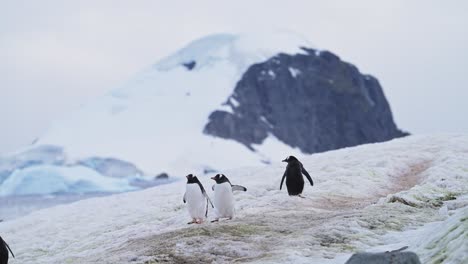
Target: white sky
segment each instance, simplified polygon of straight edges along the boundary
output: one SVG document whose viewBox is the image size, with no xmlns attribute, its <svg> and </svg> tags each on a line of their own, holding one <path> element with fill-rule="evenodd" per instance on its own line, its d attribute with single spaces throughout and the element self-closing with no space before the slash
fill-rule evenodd
<svg viewBox="0 0 468 264">
<path fill-rule="evenodd" d="M 273 1 L 234 0 L 230 1 L 127 1 L 46 1 L 0 0 L 0 153 L 13 150 L 32 141 L 44 132 L 52 120 L 62 117 L 69 111 L 129 79 L 137 72 L 195 39 L 211 33 L 248 31 L 266 29 L 287 29 L 302 34 L 318 47 L 329 50 L 357 66 L 362 72 L 372 74 L 379 79 L 389 100 L 398 126 L 415 134 L 445 132 L 468 132 L 468 13 L 468 2 L 462 0 L 444 1 L 401 0 L 385 1 L 366 0 L 354 1 L 325 0 L 321 1 Z"/>
</svg>

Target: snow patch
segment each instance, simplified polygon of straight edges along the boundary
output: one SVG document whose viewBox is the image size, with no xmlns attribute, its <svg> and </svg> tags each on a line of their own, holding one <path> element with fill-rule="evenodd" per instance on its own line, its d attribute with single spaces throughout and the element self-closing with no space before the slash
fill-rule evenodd
<svg viewBox="0 0 468 264">
<path fill-rule="evenodd" d="M 272 70 L 269 70 L 268 73 L 268 75 L 272 77 L 273 80 L 276 76 L 276 75 Z"/>
<path fill-rule="evenodd" d="M 229 61 L 237 65 L 239 70 L 246 69 L 250 64 L 261 62 L 266 60 L 281 52 L 294 54 L 305 52 L 299 47 L 312 45 L 302 37 L 294 33 L 288 32 L 269 32 L 267 33 L 246 33 L 237 35 L 231 34 L 215 34 L 193 41 L 176 53 L 162 60 L 155 65 L 156 70 L 166 71 L 171 70 L 182 64 L 192 61 L 196 61 L 197 65 L 196 69 L 213 66 L 220 61 Z"/>
<path fill-rule="evenodd" d="M 236 98 L 230 97 L 229 101 L 235 109 L 236 108 L 241 104 L 235 99 Z"/>
<path fill-rule="evenodd" d="M 300 70 L 292 67 L 290 67 L 288 68 L 293 78 L 297 78 L 295 77 L 298 76 L 301 72 Z"/>
<path fill-rule="evenodd" d="M 262 117 L 261 115 L 260 120 L 266 124 L 271 128 L 275 127 L 263 116 Z"/>
</svg>

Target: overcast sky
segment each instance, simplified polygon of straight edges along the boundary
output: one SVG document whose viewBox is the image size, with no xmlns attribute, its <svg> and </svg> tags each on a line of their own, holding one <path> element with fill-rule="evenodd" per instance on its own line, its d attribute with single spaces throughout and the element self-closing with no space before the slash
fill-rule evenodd
<svg viewBox="0 0 468 264">
<path fill-rule="evenodd" d="M 362 72 L 372 74 L 380 80 L 392 108 L 398 126 L 415 134 L 447 132 L 468 133 L 468 1 L 411 1 L 403 0 L 381 1 L 370 0 L 354 1 L 292 1 L 256 1 L 252 0 L 214 1 L 114 1 L 43 1 L 0 0 L 0 153 L 11 151 L 30 142 L 44 133 L 52 120 L 62 117 L 71 110 L 127 80 L 137 72 L 195 39 L 213 33 L 226 32 L 231 33 L 256 30 L 286 29 L 302 34 L 319 48 L 329 50 L 357 66 Z"/>
</svg>

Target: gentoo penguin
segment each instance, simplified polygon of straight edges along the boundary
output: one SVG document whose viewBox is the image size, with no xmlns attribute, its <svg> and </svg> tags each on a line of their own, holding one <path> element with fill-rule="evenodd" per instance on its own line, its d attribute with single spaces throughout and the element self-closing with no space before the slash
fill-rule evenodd
<svg viewBox="0 0 468 264">
<path fill-rule="evenodd" d="M 234 202 L 233 191 L 237 190 L 242 191 L 248 191 L 245 187 L 238 185 L 232 185 L 227 177 L 223 174 L 217 174 L 216 176 L 211 178 L 217 182 L 213 185 L 215 210 L 216 218 L 211 222 L 217 222 L 221 218 L 227 218 L 230 220 L 233 218 L 235 209 L 234 208 Z"/>
<path fill-rule="evenodd" d="M 313 182 L 309 174 L 305 169 L 302 164 L 297 158 L 293 156 L 289 156 L 282 162 L 287 162 L 288 164 L 282 178 L 280 186 L 280 191 L 283 184 L 283 182 L 286 177 L 286 184 L 289 195 L 297 195 L 301 196 L 304 186 L 304 180 L 302 174 L 306 176 L 312 186 L 313 186 Z"/>
<path fill-rule="evenodd" d="M 7 243 L 3 240 L 1 236 L 0 237 L 0 264 L 6 264 L 8 263 L 9 255 L 9 251 L 13 257 L 15 257 L 13 253 Z"/>
<path fill-rule="evenodd" d="M 195 223 L 199 224 L 203 222 L 203 220 L 207 217 L 208 211 L 208 201 L 214 209 L 213 204 L 209 198 L 203 186 L 196 176 L 190 174 L 185 177 L 187 178 L 186 191 L 183 198 L 183 202 L 188 204 L 188 210 L 191 217 L 192 221 L 187 224 Z"/>
</svg>

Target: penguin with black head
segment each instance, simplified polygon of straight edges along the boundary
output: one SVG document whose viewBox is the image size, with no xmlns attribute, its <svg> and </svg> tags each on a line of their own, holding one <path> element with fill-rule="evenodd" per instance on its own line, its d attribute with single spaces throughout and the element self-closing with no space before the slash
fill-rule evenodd
<svg viewBox="0 0 468 264">
<path fill-rule="evenodd" d="M 281 181 L 280 190 L 282 189 L 282 185 L 286 177 L 286 185 L 288 192 L 289 196 L 298 196 L 302 197 L 301 195 L 304 188 L 304 183 L 303 174 L 305 175 L 312 186 L 313 186 L 313 182 L 311 177 L 302 164 L 295 156 L 290 156 L 283 160 L 283 162 L 287 162 L 287 166 Z"/>
<path fill-rule="evenodd" d="M 9 255 L 9 251 L 13 257 L 13 258 L 15 257 L 12 251 L 7 243 L 3 240 L 1 236 L 0 237 L 0 264 L 6 264 L 8 263 Z"/>
<path fill-rule="evenodd" d="M 235 208 L 234 207 L 234 202 L 233 191 L 247 191 L 247 188 L 239 185 L 232 185 L 228 178 L 223 174 L 218 174 L 212 178 L 216 183 L 212 188 L 214 192 L 214 201 L 216 218 L 211 222 L 217 222 L 221 218 L 226 218 L 230 220 L 234 217 Z"/>
<path fill-rule="evenodd" d="M 193 220 L 187 224 L 197 223 L 195 224 L 201 224 L 208 214 L 208 202 L 214 208 L 213 204 L 207 194 L 203 186 L 196 176 L 192 174 L 190 174 L 185 177 L 187 178 L 186 191 L 183 198 L 183 202 L 187 203 L 188 207 L 189 214 L 192 219 Z"/>
</svg>

